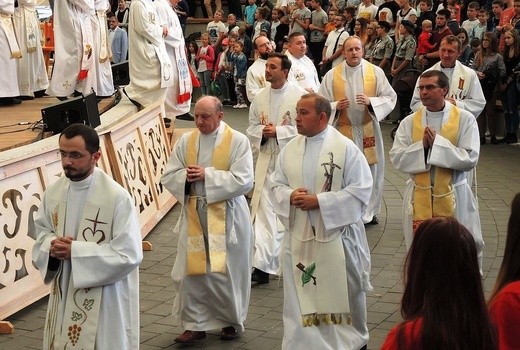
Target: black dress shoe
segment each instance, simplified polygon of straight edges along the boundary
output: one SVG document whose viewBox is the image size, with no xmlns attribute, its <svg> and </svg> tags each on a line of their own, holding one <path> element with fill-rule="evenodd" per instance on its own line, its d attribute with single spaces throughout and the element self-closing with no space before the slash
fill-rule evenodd
<svg viewBox="0 0 520 350">
<path fill-rule="evenodd" d="M 0 98 L 0 106 L 7 106 L 21 104 L 22 100 L 18 98 L 12 97 L 4 97 Z"/>
<path fill-rule="evenodd" d="M 34 94 L 35 98 L 42 98 L 40 97 L 48 96 L 45 92 L 45 90 L 38 90 L 40 91 L 35 91 Z"/>
<path fill-rule="evenodd" d="M 228 327 L 223 327 L 220 336 L 221 341 L 222 340 L 232 340 L 238 337 L 238 332 L 234 327 L 230 326 Z"/>
<path fill-rule="evenodd" d="M 379 223 L 378 218 L 374 215 L 371 221 L 365 224 L 366 225 L 377 225 Z"/>
<path fill-rule="evenodd" d="M 265 284 L 269 283 L 269 274 L 256 268 L 255 267 L 251 276 L 251 281 L 260 284 Z"/>
<path fill-rule="evenodd" d="M 176 119 L 187 121 L 194 121 L 194 117 L 189 113 L 184 113 L 184 114 L 177 116 L 176 115 Z"/>
<path fill-rule="evenodd" d="M 22 101 L 26 101 L 33 100 L 36 98 L 33 96 L 26 95 L 23 95 L 16 97 Z"/>
</svg>

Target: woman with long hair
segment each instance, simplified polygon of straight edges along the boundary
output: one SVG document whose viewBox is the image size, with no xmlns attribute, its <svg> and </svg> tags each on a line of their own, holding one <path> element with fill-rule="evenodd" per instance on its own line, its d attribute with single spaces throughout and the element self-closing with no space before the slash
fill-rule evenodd
<svg viewBox="0 0 520 350">
<path fill-rule="evenodd" d="M 503 57 L 506 69 L 506 76 L 503 80 L 501 85 L 502 95 L 502 101 L 504 109 L 505 126 L 506 132 L 505 138 L 501 139 L 500 142 L 510 143 L 514 143 L 518 142 L 517 133 L 520 119 L 518 110 L 518 106 L 520 101 L 520 96 L 517 85 L 520 68 L 520 36 L 517 30 L 511 29 L 504 33 L 505 45 L 505 49 Z"/>
<path fill-rule="evenodd" d="M 368 33 L 367 28 L 369 24 L 368 20 L 364 18 L 357 18 L 355 21 L 354 31 L 354 35 L 358 36 L 362 42 L 363 46 L 366 44 L 368 37 Z"/>
<path fill-rule="evenodd" d="M 469 37 L 466 30 L 464 28 L 460 27 L 454 34 L 460 40 L 462 45 L 461 49 L 462 53 L 461 54 L 458 58 L 458 62 L 459 61 L 466 66 L 469 66 L 470 61 L 472 52 L 471 48 L 469 44 Z"/>
<path fill-rule="evenodd" d="M 411 349 L 432 350 L 447 349 L 470 350 L 491 350 L 496 349 L 495 331 L 488 315 L 479 269 L 475 242 L 470 232 L 453 217 L 437 217 L 422 222 L 417 229 L 405 262 L 404 284 L 405 288 L 402 299 L 401 313 L 405 321 L 390 331 L 382 347 L 383 350 L 406 350 Z"/>
<path fill-rule="evenodd" d="M 493 32 L 485 32 L 482 37 L 480 50 L 476 55 L 473 63 L 473 67 L 477 72 L 486 101 L 485 107 L 477 119 L 479 130 L 481 144 L 486 144 L 485 134 L 488 127 L 492 144 L 500 143 L 496 137 L 497 123 L 497 118 L 495 110 L 496 96 L 496 90 L 498 82 L 505 77 L 506 71 L 502 55 L 498 51 L 499 40 Z"/>
<path fill-rule="evenodd" d="M 491 318 L 494 322 L 498 332 L 498 339 L 499 349 L 520 349 L 520 245 L 520 193 L 517 193 L 512 202 L 511 208 L 511 212 L 509 220 L 504 255 L 497 279 L 490 298 L 489 306 Z"/>
<path fill-rule="evenodd" d="M 368 24 L 367 29 L 367 39 L 364 45 L 364 51 L 365 55 L 364 58 L 368 60 L 372 57 L 373 51 L 375 44 L 376 40 L 378 39 L 377 35 L 376 30 L 379 26 L 378 21 L 374 20 Z"/>
</svg>

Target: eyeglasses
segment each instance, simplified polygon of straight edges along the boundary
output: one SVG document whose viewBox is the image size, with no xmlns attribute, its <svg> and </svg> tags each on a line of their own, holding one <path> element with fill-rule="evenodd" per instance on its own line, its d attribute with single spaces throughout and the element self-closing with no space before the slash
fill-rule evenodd
<svg viewBox="0 0 520 350">
<path fill-rule="evenodd" d="M 418 91 L 422 91 L 424 90 L 428 91 L 432 91 L 437 88 L 439 88 L 442 86 L 436 85 L 430 84 L 432 85 L 418 86 L 417 89 Z"/>
<path fill-rule="evenodd" d="M 77 152 L 70 152 L 70 153 L 63 151 L 59 151 L 60 156 L 62 159 L 67 158 L 74 160 L 78 160 L 86 156 L 88 155 Z"/>
</svg>

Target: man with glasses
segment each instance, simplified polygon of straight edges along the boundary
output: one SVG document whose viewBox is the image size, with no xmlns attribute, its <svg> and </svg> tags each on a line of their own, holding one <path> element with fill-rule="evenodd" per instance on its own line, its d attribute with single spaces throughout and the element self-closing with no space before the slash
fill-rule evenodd
<svg viewBox="0 0 520 350">
<path fill-rule="evenodd" d="M 479 132 L 476 120 L 470 112 L 456 106 L 445 98 L 450 90 L 448 77 L 440 70 L 430 70 L 423 73 L 418 80 L 417 91 L 423 106 L 418 110 L 404 119 L 398 127 L 390 154 L 390 159 L 394 167 L 410 176 L 406 184 L 403 209 L 403 228 L 407 249 L 411 245 L 415 228 L 423 221 L 432 217 L 441 216 L 455 217 L 472 232 L 476 244 L 480 267 L 482 267 L 483 243 L 479 214 L 476 199 L 468 182 L 472 171 L 476 167 L 479 157 L 480 145 Z"/>
<path fill-rule="evenodd" d="M 64 176 L 48 187 L 44 194 L 34 223 L 37 236 L 32 253 L 32 260 L 41 273 L 45 283 L 52 285 L 49 301 L 44 336 L 44 349 L 62 349 L 76 346 L 82 349 L 139 349 L 139 274 L 138 267 L 143 257 L 141 245 L 141 232 L 133 200 L 127 191 L 96 166 L 101 154 L 98 135 L 95 130 L 82 124 L 74 124 L 64 129 L 59 138 L 59 149 Z"/>
<path fill-rule="evenodd" d="M 441 61 L 437 63 L 429 70 L 439 70 L 446 74 L 449 80 L 449 91 L 445 98 L 452 104 L 473 114 L 476 119 L 484 108 L 486 102 L 480 82 L 474 70 L 465 66 L 457 60 L 462 52 L 462 44 L 456 36 L 450 35 L 442 39 L 438 52 Z M 415 88 L 410 107 L 412 111 L 416 111 L 423 105 L 419 93 Z"/>
</svg>

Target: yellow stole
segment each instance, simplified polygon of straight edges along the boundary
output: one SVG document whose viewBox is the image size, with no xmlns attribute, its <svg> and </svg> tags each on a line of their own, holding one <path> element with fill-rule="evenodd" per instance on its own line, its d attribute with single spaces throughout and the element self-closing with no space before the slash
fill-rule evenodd
<svg viewBox="0 0 520 350">
<path fill-rule="evenodd" d="M 209 253 L 207 255 L 204 239 L 203 231 L 197 210 L 197 197 L 190 194 L 187 204 L 188 223 L 187 224 L 188 235 L 187 250 L 187 275 L 199 275 L 213 272 L 226 273 L 226 201 L 207 204 L 207 216 L 208 230 L 207 245 Z M 229 171 L 230 165 L 231 143 L 233 136 L 231 128 L 226 125 L 223 134 L 221 142 L 213 149 L 212 166 L 216 169 Z M 186 165 L 196 165 L 198 157 L 198 143 L 200 135 L 200 131 L 196 130 L 190 136 L 188 140 L 186 154 Z M 209 258 L 210 266 L 210 271 L 207 271 L 207 258 Z"/>
<path fill-rule="evenodd" d="M 454 215 L 455 201 L 452 184 L 453 170 L 444 168 L 436 167 L 434 177 L 433 194 L 432 189 L 430 171 L 423 172 L 415 175 L 415 184 L 413 198 L 413 232 L 421 222 L 432 217 L 449 217 Z M 454 144 L 457 144 L 460 120 L 460 111 L 457 107 L 452 106 L 447 122 L 441 126 L 440 134 Z M 424 127 L 422 123 L 423 107 L 413 114 L 412 141 L 417 142 L 422 141 L 424 133 Z"/>
<path fill-rule="evenodd" d="M 373 121 L 366 106 L 363 122 L 363 151 L 369 165 L 377 164 L 377 159 Z M 346 93 L 345 90 L 349 87 L 346 81 L 343 77 L 343 65 L 341 64 L 334 68 L 333 85 L 334 99 L 338 101 L 346 97 Z M 363 68 L 364 88 L 364 92 L 367 96 L 372 97 L 376 95 L 376 79 L 374 66 L 370 64 L 365 64 Z M 347 109 L 340 111 L 340 113 L 336 127 L 343 135 L 353 140 L 352 129 L 352 124 L 347 113 Z"/>
</svg>

